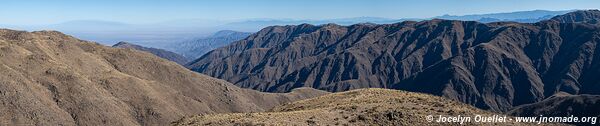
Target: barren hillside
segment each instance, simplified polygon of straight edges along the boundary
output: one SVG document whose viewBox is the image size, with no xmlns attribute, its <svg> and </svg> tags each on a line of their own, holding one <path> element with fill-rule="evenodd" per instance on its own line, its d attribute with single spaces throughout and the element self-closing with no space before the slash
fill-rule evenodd
<svg viewBox="0 0 600 126">
<path fill-rule="evenodd" d="M 403 126 L 410 125 L 457 125 L 460 123 L 440 123 L 427 121 L 427 116 L 432 115 L 473 116 L 479 114 L 485 116 L 502 115 L 478 109 L 469 105 L 439 97 L 425 94 L 394 90 L 393 89 L 360 89 L 344 92 L 331 94 L 306 100 L 303 100 L 279 106 L 268 112 L 256 113 L 242 113 L 224 114 L 202 115 L 185 118 L 173 123 L 176 125 L 213 125 L 217 126 L 224 125 L 399 125 Z M 464 123 L 464 125 L 536 125 L 532 124 L 515 123 L 509 120 L 507 123 Z M 547 125 L 556 125 L 554 124 L 544 124 Z"/>
<path fill-rule="evenodd" d="M 180 65 L 141 51 L 106 47 L 95 43 L 83 41 L 54 31 L 29 32 L 0 29 L 0 112 L 0 125 L 164 125 L 185 116 L 210 113 L 241 112 L 259 112 L 279 104 L 320 95 L 325 92 L 308 89 L 301 89 L 284 94 L 262 93 L 253 90 L 241 89 L 225 81 L 216 79 L 190 71 Z"/>
</svg>

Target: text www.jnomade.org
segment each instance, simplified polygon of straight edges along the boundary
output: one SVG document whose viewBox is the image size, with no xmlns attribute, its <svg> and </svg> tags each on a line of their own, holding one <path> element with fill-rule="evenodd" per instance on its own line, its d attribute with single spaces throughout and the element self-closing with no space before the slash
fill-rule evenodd
<svg viewBox="0 0 600 126">
<path fill-rule="evenodd" d="M 507 123 L 511 122 L 520 123 L 535 123 L 539 124 L 548 123 L 583 123 L 596 124 L 597 120 L 597 117 L 577 117 L 573 115 L 561 117 L 551 116 L 542 116 L 544 115 L 529 117 L 513 117 L 502 115 L 479 115 L 467 116 L 459 115 L 455 116 L 443 115 L 429 115 L 425 117 L 428 122 L 443 123 L 457 123 L 461 124 L 470 123 Z"/>
</svg>

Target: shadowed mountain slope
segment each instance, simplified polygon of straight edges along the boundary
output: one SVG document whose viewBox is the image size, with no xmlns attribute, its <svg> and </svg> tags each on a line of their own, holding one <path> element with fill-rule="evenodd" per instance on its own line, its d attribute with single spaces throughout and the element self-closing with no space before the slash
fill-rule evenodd
<svg viewBox="0 0 600 126">
<path fill-rule="evenodd" d="M 511 22 L 481 23 L 472 21 L 432 20 L 417 22 L 408 21 L 394 24 L 359 24 L 348 26 L 341 26 L 333 24 L 315 26 L 309 24 L 267 27 L 243 40 L 234 43 L 228 46 L 214 50 L 187 65 L 192 70 L 229 81 L 241 87 L 272 92 L 285 92 L 298 87 L 310 87 L 330 91 L 344 91 L 352 89 L 374 87 L 400 89 L 434 94 L 461 101 L 485 109 L 497 111 L 506 111 L 514 106 L 537 102 L 557 92 L 562 91 L 574 94 L 599 94 L 600 79 L 594 76 L 600 75 L 599 51 L 600 26 L 586 22 L 597 19 L 598 10 L 573 12 L 536 23 L 517 23 Z"/>
<path fill-rule="evenodd" d="M 0 109 L 2 113 L 0 117 L 0 124 L 7 125 L 165 125 L 184 116 L 211 113 L 240 112 L 259 112 L 277 105 L 288 102 L 320 95 L 325 93 L 311 89 L 300 89 L 285 94 L 263 93 L 247 89 L 241 89 L 227 82 L 190 71 L 177 64 L 147 53 L 134 50 L 107 47 L 94 43 L 83 41 L 61 33 L 52 31 L 29 32 L 0 29 Z"/>
</svg>

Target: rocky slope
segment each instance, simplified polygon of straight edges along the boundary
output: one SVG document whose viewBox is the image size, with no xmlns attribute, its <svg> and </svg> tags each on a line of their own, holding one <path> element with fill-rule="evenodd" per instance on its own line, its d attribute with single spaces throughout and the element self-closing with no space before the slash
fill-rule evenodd
<svg viewBox="0 0 600 126">
<path fill-rule="evenodd" d="M 263 93 L 246 89 L 241 89 L 227 82 L 193 72 L 175 63 L 162 59 L 151 54 L 129 49 L 120 49 L 107 47 L 94 43 L 84 41 L 53 31 L 29 32 L 0 29 L 0 112 L 0 124 L 5 125 L 165 125 L 184 116 L 211 113 L 240 112 L 257 112 L 265 110 L 279 104 L 320 95 L 325 92 L 308 89 L 300 89 L 284 94 Z"/>
<path fill-rule="evenodd" d="M 247 32 L 240 32 L 228 30 L 224 30 L 216 33 L 208 37 L 195 39 L 176 43 L 166 47 L 168 49 L 178 53 L 186 57 L 186 58 L 194 60 L 214 49 L 225 46 L 235 41 L 241 40 L 249 36 L 251 34 Z"/>
<path fill-rule="evenodd" d="M 497 111 L 506 111 L 515 106 L 541 101 L 546 97 L 560 91 L 576 94 L 599 94 L 600 79 L 595 76 L 600 74 L 599 52 L 600 30 L 599 26 L 588 22 L 596 19 L 600 11 L 590 10 L 573 12 L 536 23 L 516 23 L 512 22 L 482 23 L 471 21 L 439 20 L 430 20 L 418 22 L 407 21 L 399 23 L 378 25 L 372 24 L 359 24 L 348 26 L 341 26 L 333 24 L 315 26 L 310 24 L 268 27 L 242 40 L 222 48 L 216 49 L 190 63 L 187 67 L 195 71 L 226 80 L 241 87 L 272 92 L 285 92 L 298 87 L 310 87 L 330 91 L 344 91 L 352 89 L 374 87 L 399 89 L 434 94 L 461 101 L 482 108 Z"/>
<path fill-rule="evenodd" d="M 430 95 L 395 90 L 383 89 L 359 89 L 351 91 L 331 94 L 323 96 L 291 103 L 279 106 L 268 112 L 256 113 L 244 113 L 224 114 L 202 115 L 190 117 L 174 122 L 174 125 L 261 125 L 459 125 L 459 123 L 449 123 L 427 122 L 427 115 L 459 116 L 457 115 L 473 117 L 477 114 L 485 116 L 502 115 L 486 111 L 481 110 L 466 104 Z M 466 123 L 462 125 L 535 125 L 531 124 L 515 123 L 507 119 L 507 123 Z"/>
<path fill-rule="evenodd" d="M 572 22 L 579 23 L 600 24 L 600 11 L 598 10 L 589 10 L 587 11 L 579 11 L 572 13 L 568 13 L 564 15 L 554 17 L 554 18 L 551 19 L 553 20 L 565 23 L 574 23 Z"/>
<path fill-rule="evenodd" d="M 587 95 L 563 95 L 553 96 L 540 102 L 529 104 L 519 106 L 512 110 L 506 113 L 511 115 L 518 116 L 536 116 L 543 115 L 549 117 L 555 116 L 560 117 L 574 115 L 580 117 L 600 117 L 600 95 Z"/>
<path fill-rule="evenodd" d="M 145 47 L 138 45 L 137 45 L 130 43 L 124 42 L 120 42 L 116 44 L 111 47 L 122 48 L 126 48 L 138 50 L 150 53 L 162 58 L 175 62 L 182 65 L 186 64 L 189 60 L 185 57 L 176 53 L 161 49 Z"/>
<path fill-rule="evenodd" d="M 565 93 L 559 93 L 539 102 L 518 106 L 511 110 L 506 113 L 514 116 L 521 116 L 538 117 L 541 115 L 545 117 L 569 117 L 571 116 L 580 118 L 591 117 L 600 117 L 600 95 L 589 95 L 585 94 L 581 95 L 572 95 Z M 567 123 L 578 125 L 584 125 L 597 124 L 596 120 L 592 119 L 592 121 L 588 122 L 569 122 Z"/>
</svg>

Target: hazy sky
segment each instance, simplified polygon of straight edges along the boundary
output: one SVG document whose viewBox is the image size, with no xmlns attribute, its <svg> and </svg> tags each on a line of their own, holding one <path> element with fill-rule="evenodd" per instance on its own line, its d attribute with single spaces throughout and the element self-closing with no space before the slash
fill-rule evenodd
<svg viewBox="0 0 600 126">
<path fill-rule="evenodd" d="M 600 7 L 600 0 L 209 0 L 81 0 L 3 0 L 0 5 L 0 24 L 49 24 L 75 20 L 95 20 L 116 21 L 128 23 L 140 24 L 182 19 L 202 19 L 229 20 L 259 18 L 317 19 L 323 19 L 357 17 L 365 16 L 372 17 L 401 18 L 424 18 L 446 14 L 457 15 L 532 10 L 538 9 L 547 10 L 594 9 Z"/>
</svg>

